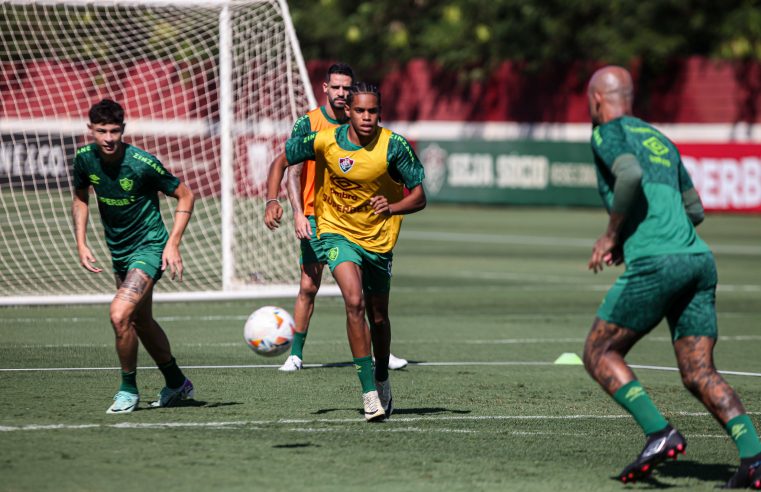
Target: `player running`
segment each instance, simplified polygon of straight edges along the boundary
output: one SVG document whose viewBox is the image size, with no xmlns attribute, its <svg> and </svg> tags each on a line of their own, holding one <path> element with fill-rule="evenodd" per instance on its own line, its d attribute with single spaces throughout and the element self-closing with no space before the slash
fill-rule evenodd
<svg viewBox="0 0 761 492">
<path fill-rule="evenodd" d="M 193 385 L 180 369 L 172 355 L 168 338 L 152 315 L 153 287 L 168 267 L 174 279 L 182 280 L 183 268 L 179 245 L 193 210 L 194 196 L 190 189 L 165 169 L 155 156 L 122 141 L 124 129 L 124 111 L 118 103 L 105 99 L 90 107 L 88 127 L 95 142 L 79 148 L 74 158 L 73 171 L 74 192 L 72 214 L 80 263 L 87 270 L 94 273 L 102 272 L 87 244 L 86 234 L 89 211 L 89 186 L 94 189 L 116 280 L 116 294 L 110 306 L 110 318 L 116 339 L 116 350 L 121 364 L 121 385 L 107 414 L 130 413 L 136 409 L 140 400 L 136 380 L 138 340 L 142 343 L 164 376 L 166 385 L 152 406 L 162 407 L 171 406 L 194 395 Z M 178 199 L 173 227 L 168 235 L 160 214 L 158 191 Z"/>
<path fill-rule="evenodd" d="M 393 248 L 397 240 L 403 215 L 422 210 L 427 203 L 422 184 L 424 173 L 422 165 L 406 139 L 378 125 L 381 107 L 381 95 L 376 86 L 359 82 L 350 89 L 345 109 L 350 122 L 337 128 L 311 133 L 305 137 L 290 138 L 286 143 L 287 162 L 281 160 L 273 163 L 268 178 L 269 197 L 276 193 L 287 165 L 313 158 L 316 162 L 315 201 L 318 235 L 327 258 L 327 263 L 341 291 L 345 304 L 347 319 L 347 335 L 362 388 L 365 417 L 367 421 L 381 420 L 392 414 L 393 401 L 388 373 L 391 333 L 388 311 Z M 371 352 L 371 341 L 376 360 L 374 373 Z M 410 192 L 405 196 L 405 185 Z"/>
<path fill-rule="evenodd" d="M 326 259 L 317 235 L 314 207 L 315 160 L 307 160 L 302 164 L 292 166 L 288 171 L 287 184 L 288 194 L 293 213 L 296 236 L 300 239 L 300 265 L 301 271 L 299 292 L 294 305 L 295 330 L 291 353 L 279 370 L 288 372 L 303 369 L 303 349 L 314 307 L 315 297 L 320 287 L 323 269 Z M 327 98 L 327 104 L 310 111 L 297 120 L 291 133 L 291 138 L 306 136 L 312 132 L 336 127 L 346 122 L 347 116 L 344 107 L 354 76 L 353 71 L 349 65 L 341 63 L 330 65 L 323 83 L 323 91 Z M 278 227 L 283 211 L 276 197 L 277 189 L 274 194 L 270 194 L 265 206 L 265 224 L 270 230 Z M 389 355 L 389 369 L 401 369 L 407 365 L 407 360 Z M 275 158 L 285 161 L 285 153 Z"/>
<path fill-rule="evenodd" d="M 591 143 L 597 170 L 599 192 L 609 213 L 608 228 L 595 243 L 588 267 L 596 273 L 606 265 L 626 263 L 626 269 L 609 290 L 598 311 L 584 348 L 584 365 L 590 374 L 639 424 L 646 436 L 645 447 L 636 460 L 621 471 L 619 477 L 625 484 L 649 475 L 656 465 L 685 451 L 687 441 L 660 413 L 624 359 L 634 344 L 653 329 L 665 317 L 668 322 L 683 384 L 721 424 L 737 446 L 741 462 L 738 472 L 725 484 L 727 488 L 761 488 L 761 445 L 758 435 L 737 394 L 715 369 L 712 352 L 718 336 L 715 306 L 717 276 L 714 258 L 709 248 L 697 234 L 694 226 L 703 221 L 703 208 L 675 145 L 657 129 L 632 115 L 633 85 L 630 73 L 621 67 L 607 66 L 595 72 L 588 85 L 589 110 L 594 127 Z"/>
</svg>

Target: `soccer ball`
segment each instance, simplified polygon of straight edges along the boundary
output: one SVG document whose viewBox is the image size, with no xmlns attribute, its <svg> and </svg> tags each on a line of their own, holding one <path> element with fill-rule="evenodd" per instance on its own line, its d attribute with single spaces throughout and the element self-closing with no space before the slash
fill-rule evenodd
<svg viewBox="0 0 761 492">
<path fill-rule="evenodd" d="M 249 316 L 244 326 L 244 338 L 247 345 L 256 353 L 267 357 L 280 355 L 290 348 L 293 340 L 294 322 L 290 314 L 284 309 L 273 306 L 266 306 L 258 309 Z"/>
</svg>

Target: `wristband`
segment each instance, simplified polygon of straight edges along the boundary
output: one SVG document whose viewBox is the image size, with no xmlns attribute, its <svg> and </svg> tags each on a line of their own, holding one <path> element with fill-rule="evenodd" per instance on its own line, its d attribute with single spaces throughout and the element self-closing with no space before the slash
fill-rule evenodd
<svg viewBox="0 0 761 492">
<path fill-rule="evenodd" d="M 279 204 L 279 200 L 275 198 L 271 198 L 273 199 L 267 199 L 265 203 L 265 208 L 271 202 L 278 202 Z"/>
</svg>

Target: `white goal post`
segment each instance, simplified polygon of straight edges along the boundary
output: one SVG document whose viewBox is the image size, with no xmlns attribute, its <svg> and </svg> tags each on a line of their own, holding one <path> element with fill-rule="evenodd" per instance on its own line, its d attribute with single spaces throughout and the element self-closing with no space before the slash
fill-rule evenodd
<svg viewBox="0 0 761 492">
<path fill-rule="evenodd" d="M 70 215 L 72 192 L 71 165 L 75 148 L 89 142 L 86 130 L 88 108 L 103 97 L 114 99 L 125 107 L 125 140 L 153 154 L 196 193 L 196 209 L 181 246 L 185 273 L 182 284 L 165 277 L 157 286 L 155 300 L 174 300 L 290 296 L 298 290 L 298 248 L 286 204 L 282 227 L 272 233 L 263 224 L 265 183 L 268 164 L 281 147 L 296 118 L 316 104 L 285 0 L 89 0 L 0 0 L 0 305 L 107 302 L 114 296 L 114 279 L 95 201 L 91 200 L 88 242 L 104 273 L 93 275 L 79 266 Z M 176 200 L 162 197 L 162 216 L 169 229 Z"/>
</svg>

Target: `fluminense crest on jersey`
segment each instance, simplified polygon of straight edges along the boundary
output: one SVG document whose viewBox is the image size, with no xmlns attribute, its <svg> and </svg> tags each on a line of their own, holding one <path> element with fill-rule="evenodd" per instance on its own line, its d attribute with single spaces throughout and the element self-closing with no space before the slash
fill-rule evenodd
<svg viewBox="0 0 761 492">
<path fill-rule="evenodd" d="M 345 173 L 349 171 L 353 166 L 354 162 L 354 160 L 348 157 L 342 157 L 344 158 L 339 158 L 339 166 L 341 170 Z"/>
<path fill-rule="evenodd" d="M 134 183 L 131 179 L 127 178 L 123 178 L 119 180 L 119 181 L 121 188 L 125 191 L 131 191 L 133 187 Z"/>
</svg>

